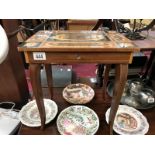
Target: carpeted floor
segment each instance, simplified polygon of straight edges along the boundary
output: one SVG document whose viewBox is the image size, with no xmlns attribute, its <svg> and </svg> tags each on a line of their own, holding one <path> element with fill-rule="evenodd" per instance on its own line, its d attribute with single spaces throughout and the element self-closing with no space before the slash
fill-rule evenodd
<svg viewBox="0 0 155 155">
<path fill-rule="evenodd" d="M 73 64 L 72 67 L 73 72 L 75 73 L 77 77 L 95 77 L 96 76 L 96 72 L 95 74 L 97 68 L 96 64 Z"/>
</svg>

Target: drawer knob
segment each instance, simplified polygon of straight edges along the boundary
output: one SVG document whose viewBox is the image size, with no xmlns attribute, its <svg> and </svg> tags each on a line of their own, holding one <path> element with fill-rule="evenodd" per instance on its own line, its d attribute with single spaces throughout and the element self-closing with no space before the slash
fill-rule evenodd
<svg viewBox="0 0 155 155">
<path fill-rule="evenodd" d="M 79 56 L 77 56 L 76 59 L 79 60 L 82 58 Z"/>
</svg>

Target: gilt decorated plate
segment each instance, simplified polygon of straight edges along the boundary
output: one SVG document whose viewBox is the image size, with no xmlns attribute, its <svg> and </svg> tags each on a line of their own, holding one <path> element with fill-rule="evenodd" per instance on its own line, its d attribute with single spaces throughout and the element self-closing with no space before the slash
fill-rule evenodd
<svg viewBox="0 0 155 155">
<path fill-rule="evenodd" d="M 36 102 L 36 100 L 33 100 L 31 101 L 24 106 L 23 107 L 19 113 L 19 118 L 22 123 L 27 126 L 33 127 L 37 127 L 41 126 L 41 122 L 38 108 Z M 46 124 L 53 120 L 55 117 L 58 111 L 58 109 L 57 104 L 53 101 L 49 99 L 44 99 L 44 103 L 46 115 Z"/>
<path fill-rule="evenodd" d="M 115 119 L 113 128 L 116 133 L 123 135 L 143 135 L 147 133 L 149 128 L 149 125 L 145 116 L 139 111 L 132 107 L 131 107 L 124 105 L 119 105 L 119 106 Z M 109 120 L 110 108 L 109 108 L 106 113 L 105 118 L 106 116 L 106 121 L 109 122 Z"/>
<path fill-rule="evenodd" d="M 85 106 L 75 105 L 77 106 L 71 106 L 63 110 L 59 115 L 57 119 L 57 127 L 60 134 L 65 135 L 94 135 L 97 131 L 99 127 L 99 119 L 96 113 L 91 109 Z"/>
<path fill-rule="evenodd" d="M 95 94 L 94 90 L 89 86 L 84 84 L 78 83 L 76 84 L 71 84 L 64 88 L 63 92 L 62 96 L 63 94 L 63 97 L 67 102 L 75 104 L 85 104 L 91 101 L 93 98 Z"/>
</svg>

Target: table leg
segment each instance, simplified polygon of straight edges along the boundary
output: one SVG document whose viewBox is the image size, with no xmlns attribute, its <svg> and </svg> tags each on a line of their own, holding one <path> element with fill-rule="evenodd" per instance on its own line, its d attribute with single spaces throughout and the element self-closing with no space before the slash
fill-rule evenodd
<svg viewBox="0 0 155 155">
<path fill-rule="evenodd" d="M 98 64 L 97 77 L 97 85 L 99 85 L 99 87 L 102 87 L 103 83 L 103 74 L 104 68 L 104 64 Z"/>
<path fill-rule="evenodd" d="M 45 126 L 46 117 L 45 112 L 44 104 L 43 99 L 43 94 L 41 85 L 41 81 L 40 74 L 41 64 L 30 64 L 29 68 L 30 70 L 30 75 L 32 87 L 34 96 L 35 97 L 39 112 L 41 120 L 41 129 L 43 130 Z"/>
<path fill-rule="evenodd" d="M 106 91 L 107 85 L 109 78 L 109 74 L 111 67 L 111 65 L 106 65 L 104 77 L 104 78 L 103 82 L 104 80 L 103 85 L 104 99 L 106 96 Z"/>
<path fill-rule="evenodd" d="M 150 69 L 152 65 L 153 60 L 155 56 L 155 51 L 153 51 L 155 50 L 151 51 L 150 57 L 148 62 L 146 68 L 145 72 L 142 77 L 143 78 L 145 79 L 147 76 Z"/>
<path fill-rule="evenodd" d="M 114 92 L 112 99 L 111 108 L 109 119 L 110 128 L 110 132 L 111 136 L 113 133 L 113 126 L 116 113 L 118 109 L 118 107 L 120 103 L 121 96 L 122 96 L 125 85 L 127 79 L 128 69 L 128 65 L 126 64 L 117 64 L 115 67 L 116 72 L 115 77 Z"/>
<path fill-rule="evenodd" d="M 51 96 L 50 96 L 52 100 L 53 96 L 53 92 L 52 89 L 53 85 L 52 74 L 51 64 L 45 64 L 45 68 L 47 80 L 48 88 L 49 88 L 49 92 Z"/>
</svg>

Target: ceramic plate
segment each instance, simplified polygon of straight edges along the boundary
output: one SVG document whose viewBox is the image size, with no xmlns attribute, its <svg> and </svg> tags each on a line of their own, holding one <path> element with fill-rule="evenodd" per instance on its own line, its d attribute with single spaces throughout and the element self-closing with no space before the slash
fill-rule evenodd
<svg viewBox="0 0 155 155">
<path fill-rule="evenodd" d="M 145 116 L 140 112 L 134 108 L 124 105 L 119 105 L 119 106 L 115 119 L 113 128 L 116 133 L 123 135 L 143 135 L 147 133 L 149 128 L 149 125 Z M 109 108 L 106 113 L 106 121 L 109 122 L 109 120 L 110 108 Z"/>
<path fill-rule="evenodd" d="M 77 84 L 72 84 L 68 85 L 65 89 L 64 87 L 63 94 L 63 98 L 70 103 L 77 104 L 85 104 L 91 101 L 93 98 L 95 94 L 94 90 L 89 86 L 84 84 L 79 83 Z"/>
<path fill-rule="evenodd" d="M 96 113 L 91 109 L 85 106 L 82 106 L 79 105 L 75 106 L 71 106 L 63 110 L 59 115 L 57 121 L 57 127 L 60 134 L 65 135 L 92 135 L 96 133 L 99 127 L 99 119 Z"/>
<path fill-rule="evenodd" d="M 41 123 L 39 113 L 36 102 L 34 99 L 33 101 L 31 101 L 24 106 L 23 107 L 19 113 L 19 118 L 22 123 L 28 126 L 32 127 L 36 127 L 41 126 Z M 46 114 L 46 124 L 53 120 L 55 117 L 58 111 L 58 108 L 55 102 L 49 99 L 44 99 L 44 103 Z"/>
</svg>

